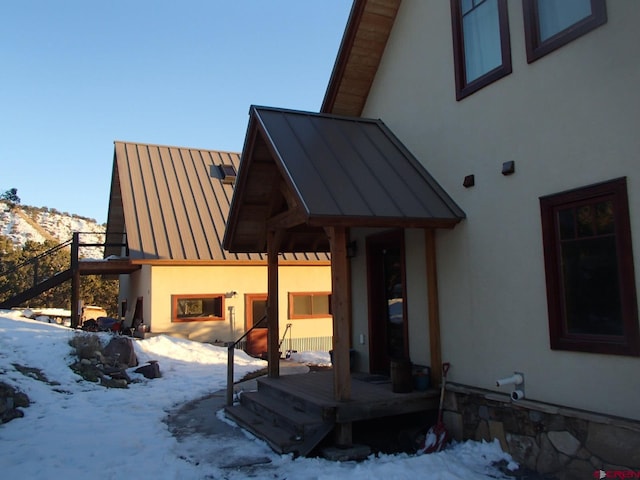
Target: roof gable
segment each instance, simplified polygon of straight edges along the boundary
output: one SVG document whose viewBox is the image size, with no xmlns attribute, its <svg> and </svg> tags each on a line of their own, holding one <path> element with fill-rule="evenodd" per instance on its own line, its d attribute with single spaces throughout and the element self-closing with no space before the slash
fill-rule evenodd
<svg viewBox="0 0 640 480">
<path fill-rule="evenodd" d="M 465 217 L 463 212 L 404 146 L 380 120 L 338 116 L 254 106 L 251 110 L 247 137 L 241 160 L 237 189 L 234 196 L 224 243 L 226 249 L 239 252 L 266 252 L 266 229 L 288 228 L 283 251 L 327 250 L 329 246 L 324 236 L 324 227 L 333 226 L 406 227 L 451 227 Z"/>
</svg>

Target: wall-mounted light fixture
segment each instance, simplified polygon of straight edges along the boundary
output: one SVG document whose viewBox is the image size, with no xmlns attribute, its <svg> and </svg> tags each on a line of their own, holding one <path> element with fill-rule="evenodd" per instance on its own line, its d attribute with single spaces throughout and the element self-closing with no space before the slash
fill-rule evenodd
<svg viewBox="0 0 640 480">
<path fill-rule="evenodd" d="M 513 161 L 508 161 L 503 163 L 502 168 L 502 174 L 506 176 L 509 175 L 513 174 L 515 171 L 515 162 Z"/>
<path fill-rule="evenodd" d="M 225 293 L 225 298 L 227 298 L 227 299 L 235 297 L 237 294 L 237 292 L 235 291 L 230 291 Z"/>
<path fill-rule="evenodd" d="M 357 244 L 355 240 L 354 241 L 348 242 L 347 245 L 346 249 L 347 257 L 349 258 L 353 258 L 356 256 L 357 252 Z"/>
<path fill-rule="evenodd" d="M 466 189 L 475 185 L 475 178 L 473 174 L 464 176 L 463 185 Z"/>
</svg>

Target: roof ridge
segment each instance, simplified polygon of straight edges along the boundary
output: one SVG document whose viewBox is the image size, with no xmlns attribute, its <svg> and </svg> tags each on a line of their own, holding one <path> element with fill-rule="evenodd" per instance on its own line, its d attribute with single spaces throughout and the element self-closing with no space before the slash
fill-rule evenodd
<svg viewBox="0 0 640 480">
<path fill-rule="evenodd" d="M 114 140 L 113 143 L 116 144 L 121 144 L 143 146 L 165 148 L 173 148 L 177 149 L 188 150 L 201 151 L 232 154 L 240 156 L 241 152 L 225 150 L 218 150 L 206 148 L 191 147 L 187 146 L 170 145 L 150 143 L 119 140 Z"/>
</svg>

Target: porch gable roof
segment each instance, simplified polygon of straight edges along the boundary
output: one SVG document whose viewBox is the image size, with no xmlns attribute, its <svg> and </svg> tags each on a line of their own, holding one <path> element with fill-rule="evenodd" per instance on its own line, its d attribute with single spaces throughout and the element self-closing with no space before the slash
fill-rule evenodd
<svg viewBox="0 0 640 480">
<path fill-rule="evenodd" d="M 251 106 L 249 123 L 224 239 L 224 247 L 232 252 L 266 252 L 266 230 L 286 229 L 287 233 L 280 249 L 284 252 L 330 251 L 324 228 L 332 226 L 405 228 L 414 227 L 450 228 L 465 217 L 464 213 L 420 163 L 386 126 L 381 120 L 339 116 L 257 106 Z"/>
</svg>

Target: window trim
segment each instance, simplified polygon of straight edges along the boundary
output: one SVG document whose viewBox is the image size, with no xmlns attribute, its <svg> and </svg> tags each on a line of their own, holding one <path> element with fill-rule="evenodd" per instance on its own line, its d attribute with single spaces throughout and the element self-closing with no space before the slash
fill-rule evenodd
<svg viewBox="0 0 640 480">
<path fill-rule="evenodd" d="M 205 322 L 214 321 L 225 321 L 225 294 L 177 294 L 175 295 L 171 295 L 171 323 Z M 177 318 L 177 313 L 178 309 L 177 306 L 179 300 L 190 299 L 214 299 L 219 297 L 221 300 L 221 316 L 194 317 L 182 318 Z"/>
<path fill-rule="evenodd" d="M 501 46 L 502 64 L 471 82 L 467 83 L 466 78 L 465 58 L 464 49 L 464 35 L 462 23 L 462 13 L 460 4 L 460 0 L 450 0 L 452 25 L 455 80 L 456 86 L 456 100 L 461 100 L 492 83 L 512 73 L 510 38 L 507 4 L 507 0 L 497 0 Z"/>
<path fill-rule="evenodd" d="M 607 16 L 605 0 L 591 0 L 591 6 L 592 14 L 576 23 L 561 31 L 544 41 L 540 41 L 539 32 L 539 20 L 537 4 L 537 0 L 523 0 L 523 10 L 527 63 L 531 63 L 593 30 L 607 22 Z"/>
<path fill-rule="evenodd" d="M 547 297 L 550 344 L 552 350 L 563 350 L 631 356 L 640 356 L 640 338 L 630 223 L 626 180 L 626 176 L 612 180 L 580 188 L 546 196 L 540 198 Z M 557 212 L 572 205 L 593 204 L 600 198 L 610 197 L 614 203 L 616 247 L 618 254 L 618 268 L 623 334 L 619 336 L 610 335 L 572 334 L 566 332 L 562 290 L 562 278 L 558 234 Z"/>
<path fill-rule="evenodd" d="M 289 292 L 288 296 L 289 318 L 292 319 L 300 319 L 323 318 L 327 318 L 331 317 L 331 292 L 319 291 L 315 291 L 313 292 Z M 301 296 L 327 296 L 329 301 L 328 300 L 329 313 L 313 314 L 308 315 L 304 314 L 296 314 L 294 307 L 294 298 Z"/>
</svg>

